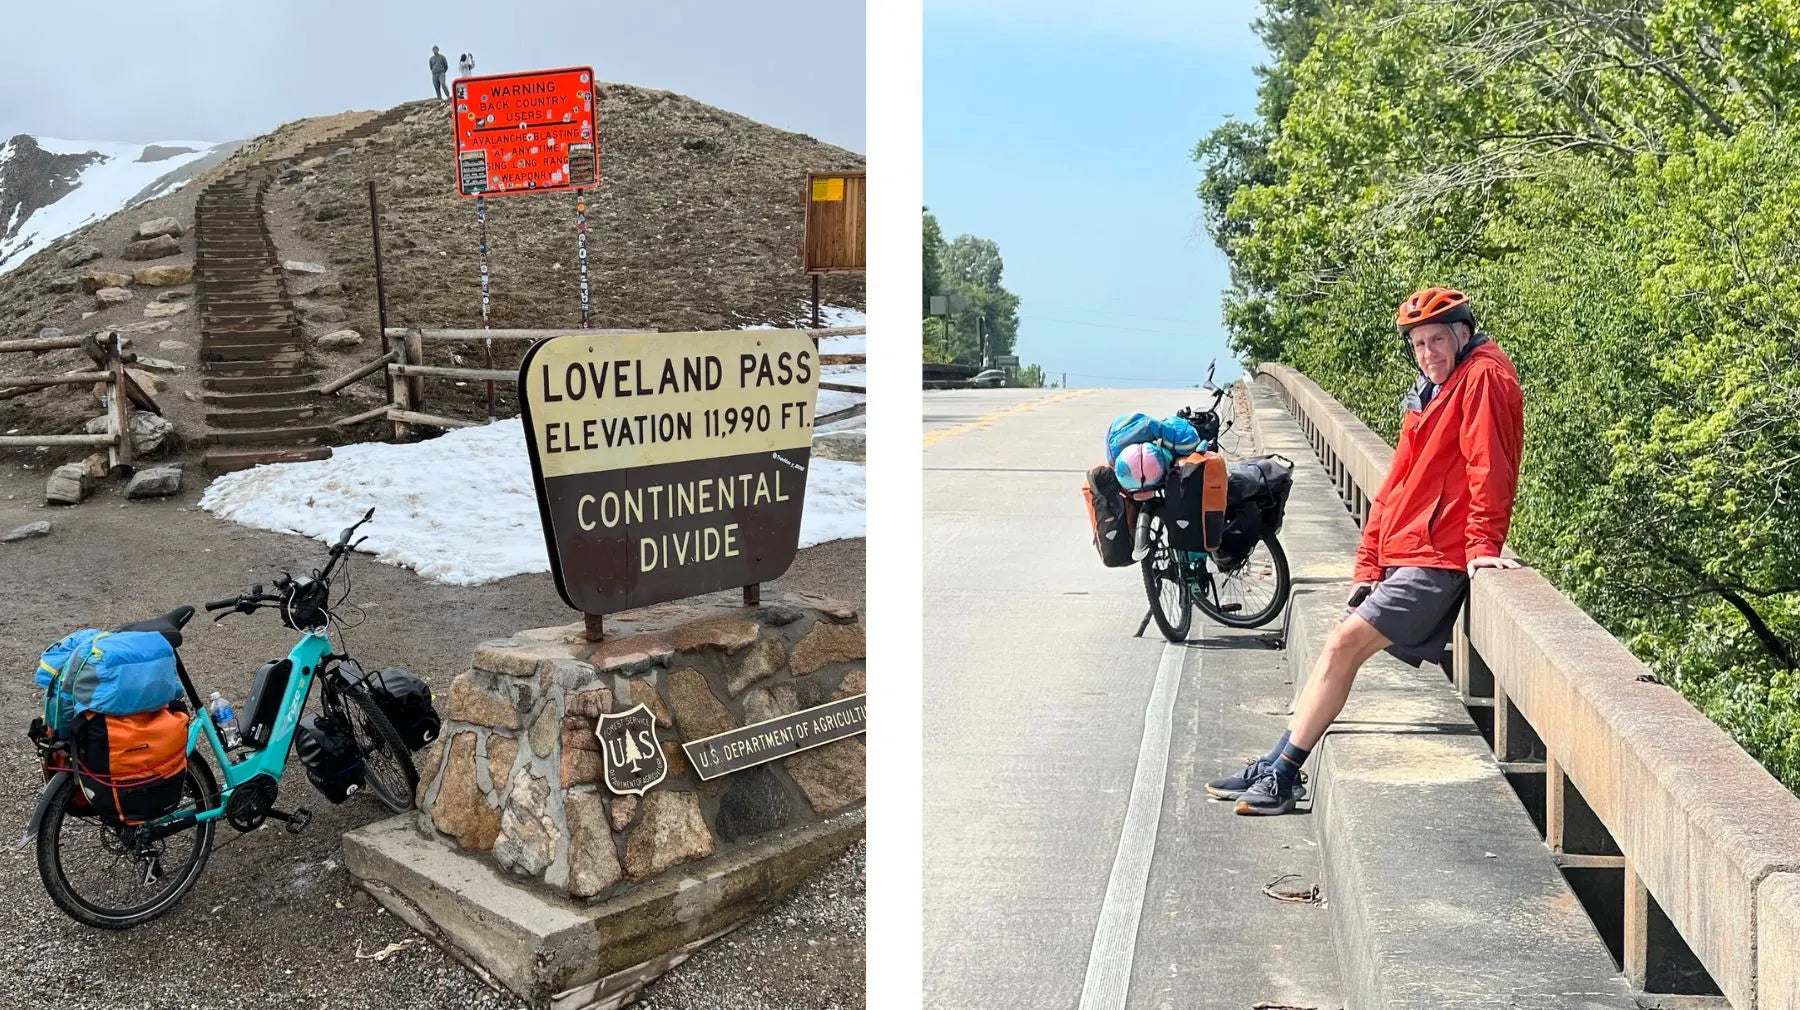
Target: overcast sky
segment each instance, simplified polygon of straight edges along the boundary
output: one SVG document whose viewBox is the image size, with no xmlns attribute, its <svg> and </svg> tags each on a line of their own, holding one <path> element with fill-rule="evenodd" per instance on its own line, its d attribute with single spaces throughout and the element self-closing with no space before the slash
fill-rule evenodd
<svg viewBox="0 0 1800 1010">
<path fill-rule="evenodd" d="M 864 9 L 856 0 L 657 0 L 632 3 L 549 0 L 512 4 L 433 0 L 185 0 L 153 4 L 135 0 L 88 0 L 78 4 L 7 4 L 5 57 L 0 60 L 0 140 L 21 133 L 66 139 L 128 141 L 244 139 L 295 119 L 356 109 L 378 109 L 433 95 L 427 63 L 433 44 L 447 54 L 453 79 L 459 53 L 473 52 L 477 74 L 591 64 L 600 80 L 671 90 L 777 127 L 864 153 Z"/>
</svg>

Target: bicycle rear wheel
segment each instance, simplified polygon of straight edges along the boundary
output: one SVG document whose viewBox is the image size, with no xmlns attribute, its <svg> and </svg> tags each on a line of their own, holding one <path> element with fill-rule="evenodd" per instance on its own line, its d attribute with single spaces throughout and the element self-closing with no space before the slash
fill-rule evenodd
<svg viewBox="0 0 1800 1010">
<path fill-rule="evenodd" d="M 1210 619 L 1228 627 L 1248 629 L 1266 625 L 1279 616 L 1287 600 L 1291 583 L 1289 567 L 1285 553 L 1274 533 L 1265 530 L 1247 557 L 1227 571 L 1206 571 L 1194 597 L 1196 606 Z"/>
<path fill-rule="evenodd" d="M 210 855 L 214 821 L 199 822 L 158 840 L 147 841 L 142 829 L 111 825 L 94 815 L 73 812 L 71 806 L 80 794 L 73 775 L 64 779 L 52 797 L 39 826 L 36 841 L 38 871 L 50 897 L 61 910 L 81 923 L 103 929 L 124 930 L 154 919 L 171 909 L 196 882 Z M 208 810 L 219 804 L 216 780 L 201 756 L 190 753 L 180 811 Z"/>
<path fill-rule="evenodd" d="M 1193 618 L 1193 599 L 1186 579 L 1182 577 L 1179 555 L 1168 543 L 1166 532 L 1160 518 L 1152 516 L 1150 520 L 1150 548 L 1140 563 L 1152 617 L 1163 635 L 1169 642 L 1182 642 L 1186 640 Z"/>
</svg>

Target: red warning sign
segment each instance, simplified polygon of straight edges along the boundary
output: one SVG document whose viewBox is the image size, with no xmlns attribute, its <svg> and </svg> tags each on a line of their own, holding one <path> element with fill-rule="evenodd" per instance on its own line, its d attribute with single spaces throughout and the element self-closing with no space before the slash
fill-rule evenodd
<svg viewBox="0 0 1800 1010">
<path fill-rule="evenodd" d="M 598 143 L 594 107 L 594 78 L 591 68 L 576 68 L 460 78 L 454 82 L 457 187 L 463 197 L 506 195 L 597 186 L 598 178 Z"/>
</svg>

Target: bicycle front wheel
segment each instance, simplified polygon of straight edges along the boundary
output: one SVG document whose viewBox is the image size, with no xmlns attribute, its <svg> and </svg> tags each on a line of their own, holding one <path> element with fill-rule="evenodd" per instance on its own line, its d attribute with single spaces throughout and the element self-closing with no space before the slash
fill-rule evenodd
<svg viewBox="0 0 1800 1010">
<path fill-rule="evenodd" d="M 1227 571 L 1206 571 L 1195 594 L 1195 604 L 1210 619 L 1226 627 L 1246 629 L 1261 627 L 1279 616 L 1287 600 L 1291 583 L 1289 567 L 1285 553 L 1274 533 L 1265 530 L 1247 557 Z"/>
<path fill-rule="evenodd" d="M 1165 638 L 1171 642 L 1184 642 L 1192 625 L 1193 601 L 1187 581 L 1182 576 L 1179 554 L 1168 544 L 1166 532 L 1159 517 L 1150 519 L 1150 548 L 1140 563 L 1152 617 Z"/>
<path fill-rule="evenodd" d="M 399 813 L 413 808 L 418 778 L 409 750 L 397 731 L 366 690 L 358 689 L 347 692 L 357 711 L 347 713 L 352 735 L 364 759 L 365 780 L 380 801 L 392 811 Z"/>
<path fill-rule="evenodd" d="M 122 930 L 140 925 L 169 911 L 196 882 L 210 855 L 214 821 L 199 822 L 165 837 L 149 842 L 142 829 L 109 824 L 90 812 L 79 812 L 79 788 L 73 776 L 64 779 L 50 800 L 36 837 L 38 870 L 49 895 L 58 907 L 80 923 L 103 929 Z M 201 756 L 191 753 L 183 786 L 181 812 L 213 809 L 219 802 L 216 780 Z"/>
</svg>

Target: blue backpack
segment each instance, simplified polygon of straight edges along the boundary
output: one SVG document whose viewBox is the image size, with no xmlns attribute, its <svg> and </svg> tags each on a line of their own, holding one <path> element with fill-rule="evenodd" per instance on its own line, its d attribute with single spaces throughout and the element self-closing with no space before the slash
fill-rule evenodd
<svg viewBox="0 0 1800 1010">
<path fill-rule="evenodd" d="M 1109 463 L 1117 458 L 1124 448 L 1133 444 L 1158 441 L 1162 436 L 1162 430 L 1159 422 L 1143 412 L 1121 415 L 1113 421 L 1108 430 L 1106 459 Z"/>
<path fill-rule="evenodd" d="M 1159 422 L 1161 441 L 1177 459 L 1195 451 L 1199 443 L 1199 435 L 1194 426 L 1188 421 L 1179 417 L 1170 416 Z"/>
<path fill-rule="evenodd" d="M 76 716 L 89 711 L 105 715 L 131 715 L 161 709 L 183 695 L 173 648 L 161 633 L 140 631 L 110 632 L 84 628 L 67 636 L 42 653 L 35 675 L 36 683 L 45 690 L 43 723 L 54 733 L 66 735 Z"/>
</svg>

